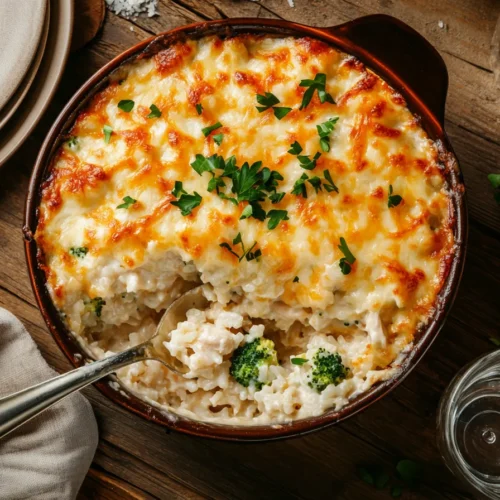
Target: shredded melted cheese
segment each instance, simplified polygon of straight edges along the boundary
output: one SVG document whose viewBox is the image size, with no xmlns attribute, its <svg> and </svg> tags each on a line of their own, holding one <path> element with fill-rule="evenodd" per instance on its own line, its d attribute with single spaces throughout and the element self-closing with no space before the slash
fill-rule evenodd
<svg viewBox="0 0 500 500">
<path fill-rule="evenodd" d="M 273 375 L 274 385 L 247 394 L 227 376 L 227 351 L 217 357 L 217 377 L 226 372 L 226 384 L 189 387 L 157 367 L 149 375 L 147 366 L 125 369 L 121 376 L 131 388 L 150 400 L 198 419 L 248 424 L 303 418 L 345 405 L 350 398 L 396 372 L 398 355 L 411 343 L 419 326 L 430 316 L 443 283 L 454 243 L 449 211 L 450 202 L 436 148 L 399 93 L 353 57 L 314 39 L 244 35 L 226 39 L 210 37 L 175 44 L 150 58 L 129 63 L 77 118 L 70 134 L 75 139 L 61 146 L 54 158 L 51 173 L 43 187 L 36 238 L 51 295 L 71 331 L 98 357 L 117 351 L 152 334 L 157 315 L 171 301 L 171 290 L 184 281 L 202 280 L 215 304 L 242 317 L 263 320 L 279 332 L 276 344 L 284 372 Z M 263 210 L 286 210 L 289 218 L 270 231 L 267 221 L 240 217 L 248 202 L 233 203 L 206 189 L 212 176 L 208 171 L 200 175 L 190 166 L 197 154 L 236 157 L 237 165 L 260 161 L 283 176 L 276 190 L 285 194 L 280 203 L 262 202 Z M 308 368 L 289 365 L 289 356 L 322 345 L 340 353 L 352 376 L 342 389 L 318 398 L 297 373 Z M 326 89 L 336 103 L 320 102 L 317 91 L 306 109 L 299 109 L 306 89 L 299 82 L 325 73 Z M 306 181 L 307 198 L 291 193 L 301 175 L 324 177 L 327 169 L 339 191 L 316 190 Z M 202 202 L 187 216 L 182 215 L 172 191 L 179 180 L 188 194 L 201 194 Z M 271 92 L 290 112 L 279 121 L 271 109 L 259 113 L 256 96 Z M 302 155 L 321 154 L 313 171 L 302 168 L 297 156 L 287 152 L 296 140 L 303 147 Z M 240 253 L 241 248 L 231 242 L 240 232 L 245 248 L 261 249 L 260 258 L 240 261 L 222 243 Z M 317 125 L 338 117 L 330 136 L 330 151 L 321 150 Z M 344 238 L 355 259 L 349 274 L 342 274 L 340 238 Z M 287 409 L 269 403 L 292 386 L 298 388 Z M 403 200 L 391 209 L 388 205 L 389 187 Z M 97 296 L 105 301 L 99 316 L 89 305 Z M 121 100 L 134 100 L 130 113 L 117 107 Z M 219 122 L 222 126 L 205 137 L 202 129 Z M 127 195 L 136 201 L 127 208 L 117 208 Z M 160 117 L 148 118 L 153 104 L 162 112 Z M 113 129 L 108 143 L 102 130 L 105 124 Z M 75 256 L 71 248 L 86 248 L 84 256 Z M 220 146 L 212 136 L 223 133 Z M 215 412 L 209 408 L 228 405 Z"/>
</svg>

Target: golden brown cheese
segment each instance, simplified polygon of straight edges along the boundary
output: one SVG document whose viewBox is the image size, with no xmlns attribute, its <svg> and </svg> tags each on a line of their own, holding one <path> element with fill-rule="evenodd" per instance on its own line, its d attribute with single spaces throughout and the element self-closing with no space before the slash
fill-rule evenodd
<svg viewBox="0 0 500 500">
<path fill-rule="evenodd" d="M 228 303 L 235 291 L 254 315 L 272 320 L 285 329 L 297 320 L 319 331 L 344 332 L 343 324 L 358 325 L 372 335 L 381 368 L 388 365 L 412 339 L 416 329 L 432 310 L 445 277 L 454 242 L 448 211 L 450 203 L 436 148 L 397 92 L 359 61 L 319 41 L 306 38 L 277 38 L 246 35 L 222 40 L 214 36 L 175 44 L 152 57 L 121 68 L 121 78 L 96 95 L 77 119 L 69 135 L 75 139 L 64 144 L 56 154 L 49 179 L 44 183 L 36 240 L 43 255 L 48 287 L 58 308 L 64 313 L 69 328 L 77 334 L 136 321 L 150 310 L 162 310 L 162 294 L 178 276 L 193 279 L 193 274 L 212 285 L 220 303 Z M 207 190 L 211 173 L 198 174 L 191 166 L 196 154 L 235 157 L 238 165 L 260 161 L 283 176 L 276 190 L 286 194 L 279 203 L 262 202 L 263 210 L 286 210 L 289 218 L 270 231 L 266 221 L 240 217 L 248 202 L 234 204 Z M 336 102 L 320 102 L 317 91 L 305 110 L 299 107 L 307 89 L 299 83 L 320 73 L 326 74 L 326 90 Z M 323 178 L 327 169 L 339 191 L 318 190 L 306 182 L 307 198 L 291 193 L 302 174 Z M 175 181 L 182 181 L 187 194 L 200 193 L 203 202 L 185 217 L 173 204 Z M 271 109 L 259 113 L 256 95 L 271 91 L 290 112 L 279 121 Z M 230 245 L 239 232 L 245 245 L 262 251 L 260 259 L 240 260 L 220 244 Z M 303 170 L 297 157 L 287 151 L 296 140 L 303 147 L 302 155 L 321 154 L 313 170 Z M 317 126 L 333 118 L 339 118 L 330 137 L 330 152 L 321 151 Z M 343 275 L 338 261 L 345 256 L 338 247 L 342 236 L 356 259 L 349 274 Z M 98 296 L 107 302 L 99 318 L 89 317 L 87 303 Z M 136 313 L 126 309 L 121 298 L 133 293 L 142 297 Z M 388 208 L 389 186 L 403 201 L 393 208 Z M 121 100 L 134 100 L 134 107 L 129 113 L 118 108 Z M 205 137 L 201 130 L 218 122 L 222 126 Z M 117 208 L 128 195 L 137 201 L 128 208 Z M 89 250 L 82 258 L 70 254 L 71 247 Z M 154 104 L 162 112 L 160 117 L 148 117 Z M 275 304 L 287 309 L 279 318 L 275 317 Z M 103 127 L 107 126 L 113 130 L 107 143 Z M 222 133 L 224 138 L 219 146 L 213 136 Z"/>
</svg>

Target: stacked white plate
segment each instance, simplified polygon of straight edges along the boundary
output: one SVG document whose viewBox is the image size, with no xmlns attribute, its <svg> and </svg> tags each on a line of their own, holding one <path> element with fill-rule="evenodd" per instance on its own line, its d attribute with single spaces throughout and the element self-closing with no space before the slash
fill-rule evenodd
<svg viewBox="0 0 500 500">
<path fill-rule="evenodd" d="M 0 0 L 0 167 L 19 148 L 38 122 L 49 103 L 56 89 L 63 71 L 70 47 L 73 22 L 73 0 Z"/>
</svg>

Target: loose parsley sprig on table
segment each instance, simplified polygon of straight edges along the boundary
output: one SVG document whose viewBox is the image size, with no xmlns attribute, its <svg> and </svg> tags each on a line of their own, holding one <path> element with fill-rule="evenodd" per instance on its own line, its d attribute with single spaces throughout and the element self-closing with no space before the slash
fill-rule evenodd
<svg viewBox="0 0 500 500">
<path fill-rule="evenodd" d="M 397 206 L 401 203 L 402 199 L 403 198 L 399 195 L 394 195 L 393 193 L 393 189 L 392 185 L 389 185 L 388 198 L 388 208 L 392 208 Z"/>
<path fill-rule="evenodd" d="M 313 80 L 308 79 L 302 80 L 299 85 L 303 87 L 308 87 L 304 94 L 303 99 L 301 105 L 299 109 L 301 110 L 306 108 L 310 102 L 313 96 L 315 91 L 317 91 L 319 99 L 322 104 L 326 102 L 333 104 L 335 104 L 334 100 L 330 94 L 326 92 L 326 74 L 318 73 Z"/>
<path fill-rule="evenodd" d="M 320 143 L 321 149 L 325 152 L 330 152 L 330 135 L 333 131 L 337 122 L 339 119 L 339 117 L 329 119 L 325 122 L 316 126 L 320 139 Z"/>
<path fill-rule="evenodd" d="M 266 91 L 264 95 L 257 94 L 256 97 L 257 101 L 260 106 L 256 106 L 257 110 L 261 113 L 271 108 L 273 109 L 273 112 L 276 118 L 280 120 L 286 116 L 292 109 L 288 107 L 279 107 L 275 105 L 280 103 L 280 101 L 275 95 Z"/>
<path fill-rule="evenodd" d="M 492 186 L 495 191 L 494 196 L 495 201 L 500 205 L 500 174 L 489 174 L 488 176 L 488 180 L 489 180 Z"/>
<path fill-rule="evenodd" d="M 342 236 L 340 239 L 340 244 L 338 247 L 344 255 L 339 262 L 339 266 L 343 274 L 346 275 L 350 273 L 352 269 L 352 266 L 356 260 L 356 259 L 349 249 L 345 240 Z"/>
<path fill-rule="evenodd" d="M 219 244 L 219 246 L 228 250 L 232 254 L 236 256 L 240 263 L 245 257 L 247 261 L 257 260 L 258 261 L 262 254 L 260 249 L 253 250 L 257 244 L 255 241 L 252 246 L 247 250 L 244 245 L 240 231 L 232 241 L 233 247 L 239 244 L 241 245 L 242 252 L 242 256 L 235 252 L 233 248 L 226 242 Z"/>
</svg>

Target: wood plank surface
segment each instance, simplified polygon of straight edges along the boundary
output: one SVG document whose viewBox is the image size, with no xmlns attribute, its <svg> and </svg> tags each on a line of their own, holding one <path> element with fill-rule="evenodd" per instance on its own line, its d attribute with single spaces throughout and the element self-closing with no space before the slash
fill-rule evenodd
<svg viewBox="0 0 500 500">
<path fill-rule="evenodd" d="M 466 266 L 456 303 L 438 339 L 419 365 L 395 391 L 364 412 L 335 427 L 300 438 L 271 443 L 243 444 L 217 442 L 171 433 L 112 404 L 93 387 L 83 391 L 92 403 L 99 423 L 100 445 L 80 494 L 80 499 L 151 498 L 179 499 L 330 498 L 336 499 L 391 498 L 387 490 L 378 490 L 357 478 L 356 467 L 360 464 L 380 464 L 391 472 L 400 458 L 408 458 L 424 463 L 424 479 L 418 490 L 405 492 L 402 498 L 421 499 L 453 499 L 472 498 L 442 464 L 436 445 L 436 411 L 441 393 L 460 367 L 494 347 L 487 338 L 500 334 L 500 207 L 496 205 L 486 175 L 500 170 L 500 2 L 490 0 L 296 0 L 292 9 L 286 0 L 239 1 L 223 0 L 159 0 L 159 17 L 126 20 L 108 12 L 101 32 L 93 42 L 71 55 L 56 96 L 44 118 L 18 153 L 0 171 L 0 305 L 15 313 L 30 331 L 47 361 L 60 372 L 71 368 L 48 332 L 36 306 L 27 275 L 21 233 L 25 195 L 32 166 L 43 139 L 55 117 L 78 87 L 105 63 L 135 43 L 154 34 L 185 24 L 210 19 L 243 16 L 281 18 L 316 26 L 330 26 L 375 12 L 397 16 L 423 34 L 441 53 L 449 70 L 450 84 L 445 125 L 465 175 L 470 213 L 470 234 Z"/>
</svg>

